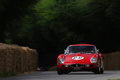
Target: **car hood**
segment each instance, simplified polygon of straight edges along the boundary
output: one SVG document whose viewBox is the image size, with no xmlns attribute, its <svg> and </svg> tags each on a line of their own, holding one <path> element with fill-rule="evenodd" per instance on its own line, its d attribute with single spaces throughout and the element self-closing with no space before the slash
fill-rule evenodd
<svg viewBox="0 0 120 80">
<path fill-rule="evenodd" d="M 86 54 L 80 53 L 73 53 L 65 55 L 64 59 L 65 57 L 65 63 L 81 63 L 82 64 L 91 63 L 90 60 L 92 57 L 97 57 L 97 54 L 93 54 L 85 53 Z"/>
</svg>

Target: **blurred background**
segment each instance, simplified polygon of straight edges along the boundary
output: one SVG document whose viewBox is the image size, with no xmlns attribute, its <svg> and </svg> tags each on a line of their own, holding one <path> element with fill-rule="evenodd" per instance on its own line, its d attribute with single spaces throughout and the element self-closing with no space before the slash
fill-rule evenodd
<svg viewBox="0 0 120 80">
<path fill-rule="evenodd" d="M 64 50 L 68 45 L 73 44 L 80 44 L 82 43 L 93 44 L 97 46 L 100 49 L 101 53 L 106 54 L 111 52 L 120 51 L 120 5 L 120 0 L 0 0 L 0 42 L 2 43 L 15 44 L 22 46 L 27 46 L 29 47 L 37 50 L 39 54 L 38 58 L 38 66 L 43 66 L 41 67 L 47 68 L 56 65 L 56 60 L 58 55 L 64 53 Z"/>
</svg>

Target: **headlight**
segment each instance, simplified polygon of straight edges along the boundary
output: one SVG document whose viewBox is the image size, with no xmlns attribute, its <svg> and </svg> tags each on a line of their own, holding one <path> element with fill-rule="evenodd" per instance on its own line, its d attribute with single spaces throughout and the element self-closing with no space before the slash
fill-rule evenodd
<svg viewBox="0 0 120 80">
<path fill-rule="evenodd" d="M 59 61 L 60 64 L 63 64 L 65 60 L 62 58 L 60 58 Z"/>
<path fill-rule="evenodd" d="M 91 58 L 90 62 L 91 60 L 91 63 L 97 63 L 97 58 Z"/>
</svg>

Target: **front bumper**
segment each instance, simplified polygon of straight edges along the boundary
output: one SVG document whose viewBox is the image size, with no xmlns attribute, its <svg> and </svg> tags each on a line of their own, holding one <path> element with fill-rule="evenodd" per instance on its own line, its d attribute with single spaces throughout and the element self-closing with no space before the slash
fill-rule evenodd
<svg viewBox="0 0 120 80">
<path fill-rule="evenodd" d="M 99 66 L 98 63 L 92 64 L 85 64 L 71 63 L 65 63 L 63 64 L 57 64 L 57 67 L 62 70 L 66 70 L 75 71 L 92 71 L 96 70 Z"/>
</svg>

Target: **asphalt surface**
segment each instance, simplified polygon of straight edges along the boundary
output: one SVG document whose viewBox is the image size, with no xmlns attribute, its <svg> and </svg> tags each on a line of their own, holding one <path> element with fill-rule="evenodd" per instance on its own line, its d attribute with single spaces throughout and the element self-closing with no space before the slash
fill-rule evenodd
<svg viewBox="0 0 120 80">
<path fill-rule="evenodd" d="M 105 71 L 104 74 L 95 74 L 91 72 L 72 72 L 68 74 L 60 75 L 58 75 L 56 71 L 45 71 L 43 72 L 35 72 L 30 74 L 22 75 L 15 76 L 6 78 L 0 78 L 0 80 L 101 80 L 116 79 L 120 79 L 120 71 Z"/>
</svg>

